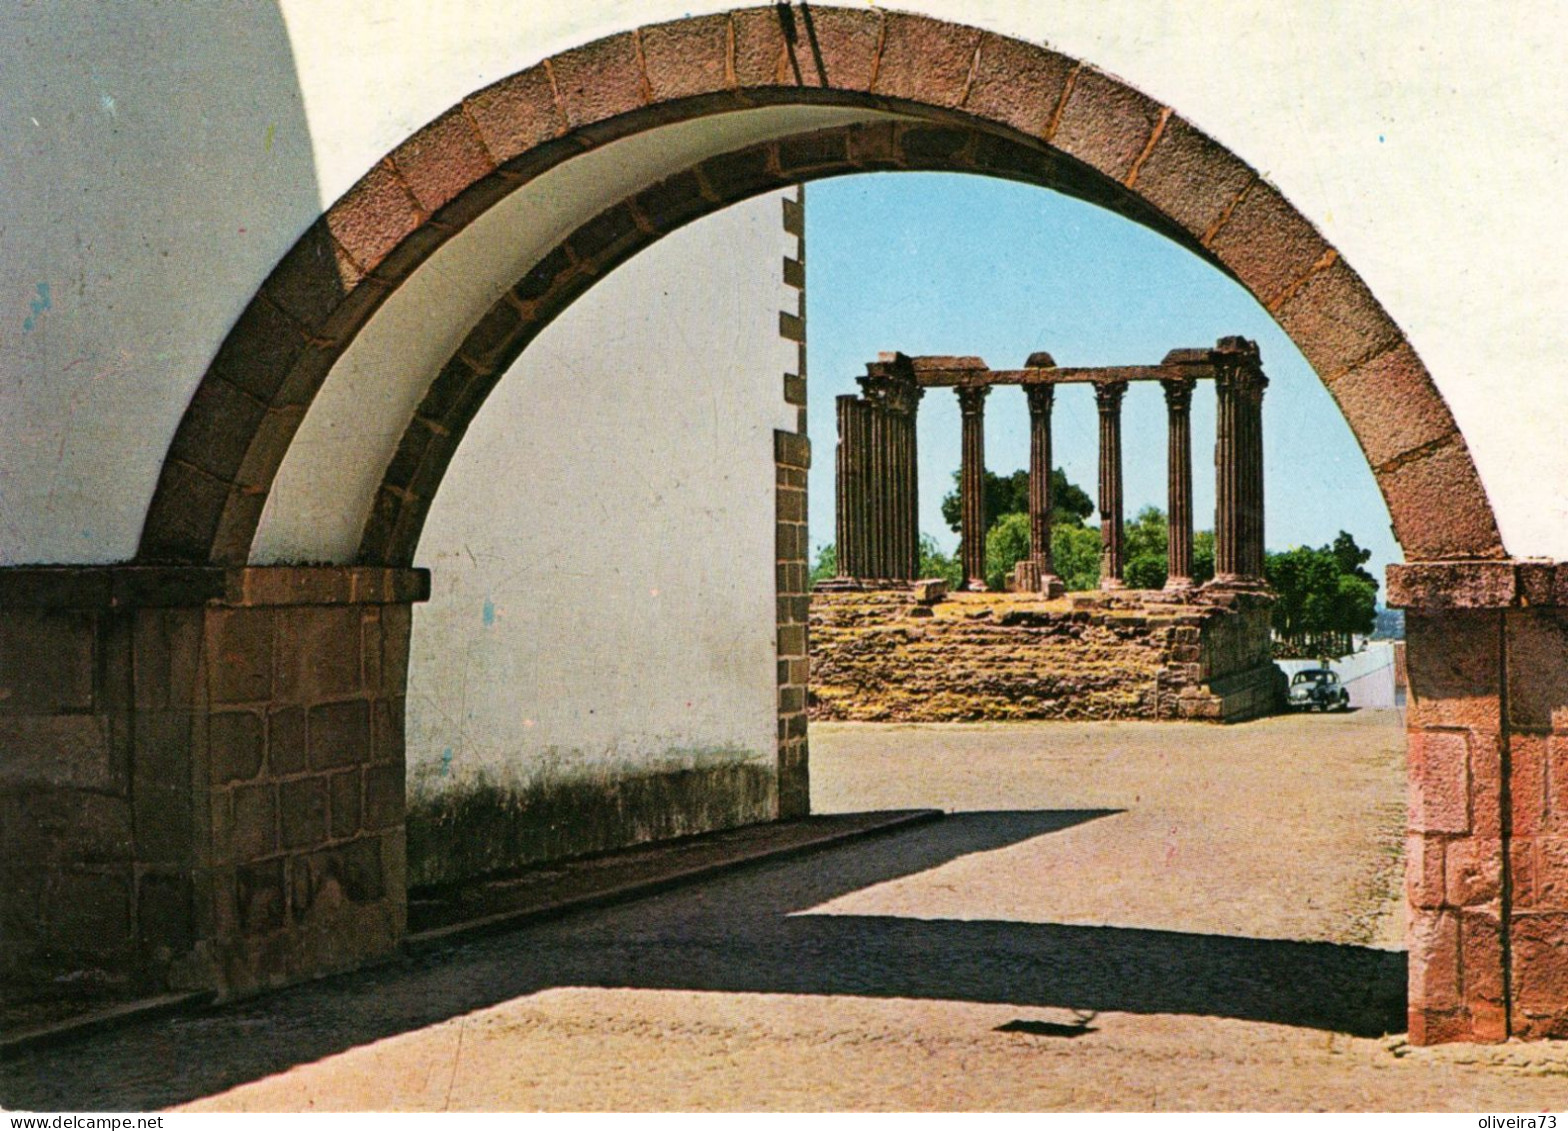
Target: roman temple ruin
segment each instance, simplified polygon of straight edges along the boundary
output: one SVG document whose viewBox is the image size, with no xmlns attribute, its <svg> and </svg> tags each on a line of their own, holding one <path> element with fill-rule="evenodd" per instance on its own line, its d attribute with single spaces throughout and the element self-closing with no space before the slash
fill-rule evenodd
<svg viewBox="0 0 1568 1131">
<path fill-rule="evenodd" d="M 1264 503 L 1262 399 L 1268 383 L 1255 342 L 1227 336 L 1210 349 L 1175 349 L 1155 366 L 1062 367 L 1044 351 L 1031 355 L 1022 369 L 992 370 L 979 358 L 883 354 L 858 381 L 863 393 L 837 399 L 836 532 L 837 576 L 818 584 L 812 601 L 814 717 L 916 721 L 1012 718 L 1205 718 L 1237 722 L 1272 710 L 1279 681 L 1270 656 L 1269 593 L 1264 576 Z M 1058 386 L 1090 385 L 1098 415 L 1099 593 L 1067 594 L 1052 557 L 1052 411 Z M 1126 389 L 1134 381 L 1159 381 L 1168 415 L 1168 579 L 1160 592 L 1131 589 L 1126 583 L 1121 410 Z M 920 578 L 916 418 L 926 390 L 953 388 L 962 411 L 960 592 L 944 605 L 945 586 Z M 999 384 L 1023 387 L 1030 417 L 1029 551 L 1007 577 L 1005 598 L 987 595 L 984 407 L 988 393 Z M 1214 577 L 1195 584 L 1191 404 L 1198 382 L 1213 381 L 1217 405 L 1215 448 L 1216 497 Z"/>
</svg>

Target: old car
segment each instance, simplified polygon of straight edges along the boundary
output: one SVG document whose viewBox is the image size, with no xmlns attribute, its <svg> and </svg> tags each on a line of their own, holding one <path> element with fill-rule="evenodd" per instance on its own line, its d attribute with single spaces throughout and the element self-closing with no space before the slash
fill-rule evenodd
<svg viewBox="0 0 1568 1131">
<path fill-rule="evenodd" d="M 1349 708 L 1349 692 L 1340 682 L 1337 674 L 1326 668 L 1314 668 L 1297 671 L 1293 677 L 1288 694 L 1288 705 L 1295 710 L 1308 710 L 1314 708 L 1325 711 L 1333 709 L 1344 710 Z"/>
</svg>

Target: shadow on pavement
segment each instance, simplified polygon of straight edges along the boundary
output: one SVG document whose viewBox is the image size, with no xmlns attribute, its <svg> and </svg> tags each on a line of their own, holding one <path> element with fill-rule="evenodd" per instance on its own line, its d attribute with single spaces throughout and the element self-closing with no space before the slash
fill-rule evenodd
<svg viewBox="0 0 1568 1131">
<path fill-rule="evenodd" d="M 150 1021 L 0 1064 L 0 1104 L 10 1109 L 134 1110 L 179 1104 L 349 1049 L 552 987 L 587 987 L 914 998 L 1070 1008 L 1078 1011 L 1212 1016 L 1312 1027 L 1370 1037 L 1404 1029 L 1406 955 L 1362 947 L 1109 927 L 810 913 L 809 909 L 845 894 L 1116 814 L 1112 810 L 975 812 L 795 859 L 766 864 L 620 906 L 572 915 L 446 950 L 184 1017 Z"/>
</svg>

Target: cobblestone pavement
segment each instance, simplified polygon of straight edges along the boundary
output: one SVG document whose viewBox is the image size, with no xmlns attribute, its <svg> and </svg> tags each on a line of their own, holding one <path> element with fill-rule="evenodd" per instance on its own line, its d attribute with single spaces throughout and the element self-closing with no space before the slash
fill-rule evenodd
<svg viewBox="0 0 1568 1131">
<path fill-rule="evenodd" d="M 813 726 L 813 800 L 822 811 L 939 805 L 953 814 L 934 824 L 741 873 L 197 1016 L 147 1023 L 0 1065 L 0 1101 L 8 1107 L 126 1109 L 188 1103 L 198 1109 L 1285 1109 L 1543 1110 L 1568 1103 L 1568 1045 L 1408 1048 L 1401 1039 L 1405 971 L 1398 896 L 1403 797 L 1403 737 L 1393 712 L 1275 719 L 1231 728 L 1167 724 L 919 726 Z"/>
</svg>

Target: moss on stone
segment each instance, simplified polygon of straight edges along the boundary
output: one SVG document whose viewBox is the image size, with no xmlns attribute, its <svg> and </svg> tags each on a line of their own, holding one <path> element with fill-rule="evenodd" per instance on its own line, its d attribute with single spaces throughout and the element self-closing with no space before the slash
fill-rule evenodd
<svg viewBox="0 0 1568 1131">
<path fill-rule="evenodd" d="M 558 769 L 530 776 L 484 768 L 453 781 L 441 781 L 429 770 L 417 773 L 411 783 L 407 815 L 407 852 L 410 889 L 455 883 L 535 863 L 588 854 L 655 840 L 728 828 L 773 818 L 776 807 L 776 767 L 738 749 L 715 748 L 674 752 L 636 769 L 619 763 L 575 774 Z"/>
</svg>

